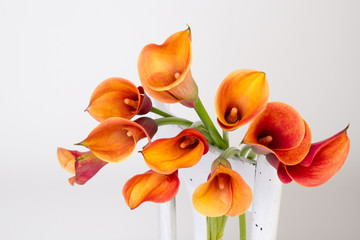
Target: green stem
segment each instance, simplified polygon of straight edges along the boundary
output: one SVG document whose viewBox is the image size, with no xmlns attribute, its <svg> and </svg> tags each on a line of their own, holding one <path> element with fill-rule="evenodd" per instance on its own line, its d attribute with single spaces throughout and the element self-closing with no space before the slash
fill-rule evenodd
<svg viewBox="0 0 360 240">
<path fill-rule="evenodd" d="M 152 107 L 151 112 L 152 112 L 161 116 L 166 117 L 174 117 L 174 116 L 167 113 L 161 110 L 154 107 Z"/>
<path fill-rule="evenodd" d="M 251 150 L 250 150 L 247 156 L 248 159 L 254 160 L 257 155 L 256 153 Z"/>
<path fill-rule="evenodd" d="M 205 109 L 202 103 L 201 102 L 200 98 L 197 98 L 196 102 L 195 100 L 195 110 L 198 115 L 204 124 L 208 131 L 211 136 L 215 142 L 215 143 L 218 147 L 222 149 L 226 149 L 228 148 L 228 144 L 223 140 L 216 128 Z"/>
<path fill-rule="evenodd" d="M 228 135 L 229 132 L 225 130 L 223 130 L 223 137 L 224 141 L 228 144 L 226 145 L 229 145 L 229 133 Z"/>
<path fill-rule="evenodd" d="M 157 123 L 158 126 L 169 125 L 179 125 L 187 127 L 189 127 L 194 123 L 190 121 L 182 118 L 172 117 L 164 117 L 166 118 L 161 118 L 153 120 Z"/>
<path fill-rule="evenodd" d="M 214 145 L 215 145 L 215 141 L 214 141 L 209 133 L 206 129 L 202 122 L 201 121 L 198 121 L 194 122 L 191 126 L 191 128 L 195 128 L 202 132 L 202 133 L 205 137 L 207 140 L 209 144 Z"/>
<path fill-rule="evenodd" d="M 218 230 L 217 239 L 222 239 L 223 234 L 225 226 L 227 220 L 227 216 L 223 216 L 219 218 L 221 218 L 221 220 L 219 224 L 220 225 Z"/>
<path fill-rule="evenodd" d="M 239 222 L 240 236 L 240 240 L 246 240 L 246 218 L 245 213 L 241 215 L 239 215 Z"/>
<path fill-rule="evenodd" d="M 216 217 L 212 217 L 210 218 L 211 220 L 211 240 L 217 240 L 217 236 L 218 228 L 217 229 L 218 223 L 218 219 Z"/>
<path fill-rule="evenodd" d="M 226 159 L 228 158 L 236 155 L 239 156 L 241 151 L 237 148 L 235 147 L 231 147 L 227 149 L 221 153 L 220 157 L 222 157 Z"/>
<path fill-rule="evenodd" d="M 241 149 L 240 154 L 241 157 L 245 157 L 248 152 L 250 151 L 251 147 L 248 145 L 246 145 Z"/>
</svg>

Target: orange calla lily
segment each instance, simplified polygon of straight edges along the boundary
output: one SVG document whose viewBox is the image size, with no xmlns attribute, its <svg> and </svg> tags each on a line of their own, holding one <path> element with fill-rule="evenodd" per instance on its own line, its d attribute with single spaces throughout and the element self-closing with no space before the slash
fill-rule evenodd
<svg viewBox="0 0 360 240">
<path fill-rule="evenodd" d="M 347 131 L 348 127 L 333 136 L 323 141 L 316 143 L 312 144 L 310 150 L 308 154 L 302 162 L 294 166 L 283 166 L 283 167 L 290 179 L 303 186 L 310 187 L 318 186 L 323 184 L 332 178 L 340 169 L 343 165 L 346 159 L 349 152 L 350 145 L 350 141 L 347 135 Z"/>
<path fill-rule="evenodd" d="M 278 102 L 272 102 L 267 104 L 266 109 L 261 114 L 256 117 L 250 125 L 248 130 L 243 140 L 243 143 L 251 145 L 254 151 L 258 153 L 273 156 L 282 163 L 286 165 L 295 165 L 301 162 L 305 157 L 309 151 L 311 144 L 311 131 L 308 125 L 294 108 L 284 103 Z"/>
<path fill-rule="evenodd" d="M 246 124 L 259 114 L 265 109 L 269 96 L 269 89 L 265 74 L 265 73 L 254 70 L 242 69 L 243 70 L 238 70 L 231 73 L 223 80 L 217 91 L 215 98 L 215 108 L 218 122 L 221 128 L 225 130 L 234 130 L 241 126 Z"/>
<path fill-rule="evenodd" d="M 76 175 L 68 180 L 71 185 L 77 184 L 82 185 L 86 183 L 90 179 L 103 167 L 108 163 L 103 161 L 95 156 L 91 151 L 85 152 L 73 151 L 58 147 L 57 151 L 57 157 L 60 164 L 63 169 L 70 173 Z"/>
<path fill-rule="evenodd" d="M 150 168 L 155 171 L 159 173 L 165 174 L 169 174 L 174 172 L 180 168 L 186 168 L 191 167 L 198 163 L 203 155 L 207 153 L 209 148 L 208 143 L 206 139 L 200 131 L 195 129 L 186 129 L 173 138 L 159 139 L 151 143 L 145 147 L 141 153 L 143 154 L 145 161 Z"/>
<path fill-rule="evenodd" d="M 170 36 L 162 45 L 150 44 L 144 47 L 139 56 L 138 61 L 138 71 L 141 83 L 149 95 L 160 102 L 171 103 L 182 102 L 184 105 L 193 107 L 195 101 L 198 95 L 198 88 L 191 74 L 190 68 L 192 60 L 191 31 L 189 27 L 187 30 L 178 32 Z"/>
<path fill-rule="evenodd" d="M 102 160 L 108 162 L 119 162 L 124 160 L 130 156 L 134 150 L 137 142 L 141 139 L 147 137 L 150 143 L 151 142 L 149 135 L 143 127 L 137 123 L 126 119 L 117 117 L 113 117 L 106 120 L 102 122 L 90 133 L 86 139 L 78 144 L 88 147 L 93 153 L 96 156 Z"/>
<path fill-rule="evenodd" d="M 207 182 L 202 184 L 194 190 L 192 199 L 194 207 L 198 212 L 206 216 L 213 217 L 217 217 L 225 215 L 228 216 L 236 216 L 244 213 L 250 207 L 252 200 L 252 190 L 238 173 L 227 167 L 221 164 L 219 164 L 212 172 Z"/>
<path fill-rule="evenodd" d="M 120 117 L 130 119 L 137 114 L 141 115 L 149 112 L 152 106 L 150 98 L 146 95 L 142 87 L 136 87 L 133 83 L 128 80 L 121 78 L 117 77 L 113 77 L 103 81 L 101 84 L 99 84 L 92 94 L 88 108 L 86 109 L 93 118 L 100 122 L 101 122 L 111 117 Z"/>
<path fill-rule="evenodd" d="M 177 172 L 167 175 L 161 174 L 150 170 L 142 174 L 137 175 L 133 177 L 127 181 L 123 188 L 123 195 L 127 205 L 132 209 L 134 209 L 144 202 L 148 201 L 158 203 L 163 203 L 168 201 L 175 197 L 178 191 L 180 183 Z"/>
</svg>

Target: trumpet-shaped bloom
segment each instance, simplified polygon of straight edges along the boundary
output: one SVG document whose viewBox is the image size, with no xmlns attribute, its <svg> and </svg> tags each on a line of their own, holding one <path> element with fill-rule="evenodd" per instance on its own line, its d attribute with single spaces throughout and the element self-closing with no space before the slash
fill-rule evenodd
<svg viewBox="0 0 360 240">
<path fill-rule="evenodd" d="M 193 107 L 193 104 L 197 98 L 198 94 L 198 88 L 191 74 L 190 68 L 192 60 L 191 33 L 190 27 L 187 30 L 178 32 L 170 36 L 162 45 L 150 44 L 144 47 L 139 56 L 138 61 L 138 71 L 141 82 L 147 93 L 152 97 L 160 102 L 171 103 L 182 102 L 184 105 Z"/>
<path fill-rule="evenodd" d="M 238 70 L 231 73 L 223 80 L 217 91 L 215 99 L 215 108 L 218 122 L 221 128 L 225 130 L 234 130 L 250 121 L 265 109 L 269 95 L 269 87 L 264 73 L 253 70 L 244 69 L 242 70 Z"/>
<path fill-rule="evenodd" d="M 266 109 L 259 115 L 258 115 L 250 125 L 243 141 L 245 143 L 251 145 L 254 151 L 261 154 L 270 154 L 282 163 L 286 165 L 295 165 L 301 162 L 305 157 L 309 151 L 311 144 L 311 132 L 309 127 L 296 110 L 289 105 L 279 102 L 272 102 L 267 104 Z"/>
<path fill-rule="evenodd" d="M 92 151 L 94 155 L 106 162 L 119 162 L 124 160 L 130 156 L 134 150 L 137 142 L 141 139 L 147 137 L 150 143 L 150 138 L 148 134 L 144 128 L 139 124 L 126 119 L 117 117 L 113 117 L 106 120 L 102 122 L 90 133 L 86 139 L 78 144 L 88 147 Z"/>
<path fill-rule="evenodd" d="M 57 157 L 60 164 L 63 169 L 70 173 L 76 176 L 69 178 L 69 183 L 72 185 L 76 184 L 83 185 L 97 173 L 101 168 L 107 164 L 107 163 L 96 157 L 91 151 L 85 152 L 73 151 L 58 147 L 57 152 Z"/>
<path fill-rule="evenodd" d="M 137 87 L 131 82 L 125 79 L 117 77 L 113 77 L 103 81 L 94 91 L 91 97 L 89 107 L 85 110 L 93 117 L 98 121 L 101 122 L 111 117 L 120 117 L 130 119 L 137 114 L 141 115 L 149 112 L 152 106 L 150 98 L 146 95 L 142 87 Z"/>
<path fill-rule="evenodd" d="M 161 174 L 150 170 L 142 174 L 137 175 L 128 180 L 123 188 L 123 195 L 127 205 L 132 209 L 134 209 L 144 202 L 148 201 L 158 203 L 162 203 L 166 202 L 170 200 L 177 194 L 179 187 L 180 183 L 177 172 L 167 175 Z"/>
<path fill-rule="evenodd" d="M 179 134 L 175 138 L 159 139 L 153 142 L 148 145 L 143 149 L 142 153 L 147 164 L 151 169 L 159 173 L 165 174 L 169 174 L 174 172 L 180 168 L 186 168 L 191 167 L 198 163 L 203 155 L 207 153 L 209 147 L 208 143 L 206 139 L 200 131 L 195 129 L 185 129 Z"/>
<path fill-rule="evenodd" d="M 284 179 L 293 180 L 297 183 L 303 186 L 310 187 L 318 186 L 323 184 L 332 178 L 340 169 L 343 165 L 347 157 L 350 146 L 350 141 L 347 135 L 347 126 L 346 128 L 333 136 L 323 141 L 312 144 L 309 152 L 302 162 L 296 165 L 292 166 L 283 165 L 280 173 Z"/>
<path fill-rule="evenodd" d="M 207 182 L 202 184 L 194 191 L 192 199 L 194 207 L 198 212 L 206 216 L 213 217 L 217 217 L 225 215 L 228 216 L 236 216 L 244 213 L 250 207 L 252 200 L 252 193 L 251 189 L 239 174 L 231 169 L 221 164 L 219 164 L 212 172 Z"/>
</svg>

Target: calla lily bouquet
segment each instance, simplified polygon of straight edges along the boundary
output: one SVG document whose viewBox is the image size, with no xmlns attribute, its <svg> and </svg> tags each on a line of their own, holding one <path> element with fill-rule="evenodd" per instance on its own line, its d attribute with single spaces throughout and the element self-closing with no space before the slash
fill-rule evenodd
<svg viewBox="0 0 360 240">
<path fill-rule="evenodd" d="M 232 170 L 229 157 L 240 156 L 256 164 L 256 155 L 263 154 L 269 162 L 277 171 L 279 179 L 284 183 L 295 182 L 306 187 L 314 187 L 325 183 L 337 173 L 344 163 L 349 151 L 350 142 L 346 132 L 348 127 L 323 141 L 316 143 L 311 143 L 311 130 L 307 123 L 293 107 L 281 102 L 268 102 L 269 90 L 265 73 L 254 70 L 244 69 L 233 71 L 222 82 L 218 88 L 215 98 L 215 108 L 217 116 L 217 123 L 224 132 L 220 134 L 205 109 L 198 95 L 198 88 L 191 74 L 192 53 L 191 30 L 189 28 L 171 35 L 162 45 L 150 44 L 144 47 L 138 58 L 138 72 L 142 86 L 137 87 L 131 82 L 123 78 L 115 77 L 107 79 L 98 85 L 92 94 L 86 111 L 100 123 L 83 141 L 77 144 L 86 147 L 89 151 L 82 152 L 61 148 L 57 150 L 58 161 L 63 168 L 74 176 L 69 179 L 69 183 L 83 185 L 89 180 L 103 167 L 109 163 L 118 163 L 132 155 L 139 140 L 147 139 L 147 143 L 140 152 L 150 170 L 135 176 L 128 180 L 123 188 L 123 195 L 126 203 L 131 209 L 135 209 L 144 202 L 164 203 L 174 198 L 178 191 L 180 183 L 178 176 L 179 169 L 192 167 L 200 161 L 203 155 L 208 153 L 209 145 L 217 147 L 221 153 L 209 166 L 209 176 L 196 189 L 192 197 L 193 206 L 199 213 L 208 217 L 208 239 L 221 239 L 227 216 L 239 216 L 243 219 L 245 213 L 252 203 L 252 190 L 237 171 Z M 149 96 L 160 102 L 169 104 L 180 103 L 185 107 L 193 108 L 201 121 L 194 122 L 175 116 L 154 107 Z M 171 138 L 152 140 L 159 127 L 170 124 L 181 125 L 184 130 Z M 229 146 L 228 133 L 250 122 L 250 124 L 239 148 Z M 145 115 L 150 112 L 159 116 L 155 119 L 145 116 L 132 120 L 137 115 Z M 241 231 L 241 239 L 246 239 L 245 232 Z M 241 221 L 241 229 L 245 229 L 245 221 Z"/>
</svg>

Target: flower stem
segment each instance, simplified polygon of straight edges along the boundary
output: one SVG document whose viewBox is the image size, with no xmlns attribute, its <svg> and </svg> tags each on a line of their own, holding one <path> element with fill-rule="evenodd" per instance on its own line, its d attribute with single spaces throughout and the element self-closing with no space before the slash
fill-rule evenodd
<svg viewBox="0 0 360 240">
<path fill-rule="evenodd" d="M 154 107 L 151 108 L 151 112 L 152 112 L 161 116 L 166 117 L 174 117 L 174 116 L 167 113 L 161 110 Z"/>
<path fill-rule="evenodd" d="M 251 147 L 248 145 L 246 145 L 241 149 L 240 154 L 241 157 L 245 157 L 248 152 L 250 151 Z"/>
<path fill-rule="evenodd" d="M 229 144 L 229 136 L 228 131 L 224 130 L 223 131 L 223 139 L 227 144 L 228 146 Z"/>
<path fill-rule="evenodd" d="M 218 147 L 222 149 L 226 149 L 228 148 L 228 144 L 223 140 L 212 121 L 205 109 L 199 97 L 198 97 L 196 101 L 195 102 L 195 110 L 196 112 L 207 129 L 209 133 L 215 142 L 215 143 Z"/>
<path fill-rule="evenodd" d="M 219 217 L 207 217 L 207 234 L 208 232 L 207 239 L 210 240 L 218 240 L 222 239 L 223 234 L 225 226 L 227 220 L 227 216 L 223 216 Z"/>
<path fill-rule="evenodd" d="M 190 121 L 182 118 L 172 117 L 166 117 L 164 118 L 159 118 L 154 120 L 157 124 L 158 126 L 169 125 L 179 125 L 187 127 L 189 127 L 194 123 Z"/>
<path fill-rule="evenodd" d="M 241 215 L 239 215 L 239 222 L 240 236 L 240 240 L 246 240 L 246 218 L 245 213 Z"/>
<path fill-rule="evenodd" d="M 220 217 L 219 227 L 217 237 L 217 239 L 222 239 L 223 234 L 225 226 L 227 220 L 227 216 L 224 216 Z"/>
<path fill-rule="evenodd" d="M 235 155 L 240 156 L 240 150 L 238 148 L 234 147 L 231 147 L 227 149 L 221 153 L 220 157 L 222 157 L 226 159 L 230 157 L 235 156 Z"/>
</svg>

